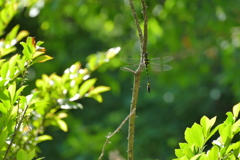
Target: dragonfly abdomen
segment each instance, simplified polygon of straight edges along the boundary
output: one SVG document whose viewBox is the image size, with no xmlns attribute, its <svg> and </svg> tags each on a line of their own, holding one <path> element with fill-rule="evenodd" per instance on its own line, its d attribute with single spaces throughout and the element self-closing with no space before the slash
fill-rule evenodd
<svg viewBox="0 0 240 160">
<path fill-rule="evenodd" d="M 149 67 L 149 61 L 148 54 L 146 53 L 144 53 L 144 61 L 146 69 L 147 81 L 147 89 L 150 94 L 150 83 L 148 71 Z"/>
</svg>

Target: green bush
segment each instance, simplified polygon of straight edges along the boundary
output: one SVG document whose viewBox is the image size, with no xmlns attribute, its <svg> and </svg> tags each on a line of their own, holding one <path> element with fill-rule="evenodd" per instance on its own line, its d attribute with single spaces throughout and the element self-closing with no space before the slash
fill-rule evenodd
<svg viewBox="0 0 240 160">
<path fill-rule="evenodd" d="M 103 101 L 100 93 L 110 90 L 110 88 L 106 86 L 94 86 L 98 78 L 89 78 L 92 72 L 115 56 L 119 52 L 120 48 L 119 47 L 110 49 L 106 52 L 100 52 L 89 56 L 86 68 L 82 67 L 80 62 L 77 62 L 67 69 L 62 76 L 59 76 L 54 73 L 49 76 L 43 74 L 41 79 L 36 80 L 36 88 L 32 90 L 32 93 L 28 95 L 24 95 L 23 92 L 27 85 L 28 69 L 36 63 L 42 63 L 53 58 L 45 54 L 46 49 L 40 46 L 44 43 L 42 41 L 36 42 L 34 37 L 27 37 L 26 42 L 21 42 L 22 48 L 23 46 L 22 54 L 10 54 L 17 50 L 15 46 L 20 40 L 28 35 L 28 31 L 20 31 L 18 34 L 19 25 L 16 25 L 0 42 L 1 46 L 0 50 L 1 54 L 0 65 L 0 158 L 6 160 L 6 159 L 29 160 L 33 159 L 37 155 L 36 153 L 40 151 L 37 144 L 43 141 L 52 140 L 51 136 L 45 134 L 45 128 L 49 126 L 56 126 L 65 132 L 68 130 L 67 125 L 63 119 L 63 118 L 67 117 L 67 109 L 73 109 L 82 108 L 82 105 L 76 101 L 83 98 L 92 98 L 101 103 Z M 2 9 L 0 13 L 0 32 L 1 36 L 5 34 L 4 30 L 16 13 L 19 4 L 12 0 L 0 4 Z M 6 57 L 5 60 L 1 58 Z"/>
<path fill-rule="evenodd" d="M 174 159 L 175 160 L 232 160 L 236 160 L 240 158 L 240 143 L 239 139 L 240 127 L 240 121 L 239 117 L 240 109 L 240 103 L 234 106 L 232 112 L 226 112 L 227 116 L 226 120 L 222 123 L 213 128 L 217 117 L 210 119 L 205 116 L 200 119 L 200 124 L 194 123 L 192 127 L 185 130 L 185 137 L 186 143 L 179 143 L 180 149 L 175 149 L 175 153 L 178 158 Z M 206 151 L 207 144 L 211 138 L 217 134 L 218 132 L 219 137 L 215 140 L 212 141 L 212 147 Z"/>
</svg>

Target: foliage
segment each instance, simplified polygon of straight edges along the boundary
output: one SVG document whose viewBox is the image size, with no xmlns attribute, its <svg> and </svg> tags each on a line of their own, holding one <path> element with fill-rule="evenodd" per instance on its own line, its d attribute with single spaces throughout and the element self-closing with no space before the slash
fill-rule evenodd
<svg viewBox="0 0 240 160">
<path fill-rule="evenodd" d="M 40 46 L 44 43 L 41 41 L 35 42 L 35 38 L 31 37 L 27 37 L 26 42 L 21 42 L 22 48 L 23 46 L 22 54 L 15 54 L 11 56 L 10 54 L 18 49 L 15 46 L 20 40 L 28 35 L 28 31 L 22 31 L 18 32 L 20 26 L 16 25 L 0 42 L 0 48 L 1 58 L 5 56 L 8 58 L 0 60 L 0 114 L 0 158 L 5 160 L 6 159 L 29 160 L 33 159 L 40 150 L 36 145 L 40 142 L 53 139 L 51 136 L 44 134 L 46 126 L 56 126 L 66 132 L 68 130 L 66 122 L 62 119 L 67 116 L 67 110 L 70 109 L 82 108 L 82 105 L 75 101 L 87 97 L 102 102 L 102 98 L 101 93 L 110 90 L 110 88 L 105 86 L 99 86 L 95 87 L 96 78 L 89 79 L 92 72 L 115 56 L 119 52 L 120 48 L 119 47 L 110 49 L 106 52 L 100 52 L 89 56 L 86 68 L 81 67 L 80 62 L 77 62 L 69 68 L 65 70 L 64 74 L 60 76 L 53 74 L 49 76 L 43 74 L 42 78 L 36 81 L 37 88 L 33 90 L 31 94 L 27 95 L 22 94 L 27 85 L 27 81 L 28 69 L 33 65 L 37 63 L 42 63 L 52 59 L 53 58 L 45 54 L 46 49 Z M 2 36 L 6 27 L 16 13 L 18 8 L 18 3 L 14 0 L 1 2 L 0 23 L 0 32 Z M 43 158 L 38 158 L 39 160 Z"/>
<path fill-rule="evenodd" d="M 179 143 L 180 149 L 175 149 L 175 153 L 178 158 L 173 160 L 187 160 L 191 159 L 192 160 L 196 159 L 201 160 L 215 160 L 219 159 L 224 160 L 236 160 L 240 158 L 240 140 L 239 142 L 240 124 L 239 114 L 240 112 L 240 102 L 238 104 L 234 106 L 232 112 L 227 112 L 227 119 L 222 123 L 218 125 L 214 128 L 212 128 L 216 121 L 216 117 L 210 119 L 205 116 L 201 118 L 200 124 L 194 123 L 192 127 L 185 130 L 185 139 L 187 143 Z M 204 149 L 209 146 L 205 144 L 216 134 L 218 130 L 219 136 L 216 140 L 212 141 L 212 147 L 208 150 Z"/>
<path fill-rule="evenodd" d="M 174 158 L 174 149 L 183 138 L 184 129 L 204 115 L 211 117 L 217 116 L 219 122 L 225 119 L 224 115 L 232 105 L 239 102 L 240 93 L 239 50 L 239 21 L 236 17 L 240 16 L 240 1 L 227 1 L 223 0 L 213 1 L 169 0 L 162 1 L 148 0 L 149 32 L 148 54 L 149 58 L 170 55 L 175 58 L 171 63 L 173 70 L 157 75 L 150 71 L 151 94 L 146 93 L 146 78 L 143 73 L 138 106 L 139 110 L 137 112 L 135 145 L 136 159 L 155 159 L 168 160 Z M 86 57 L 97 50 L 105 50 L 114 46 L 121 46 L 120 57 L 134 57 L 134 53 L 139 54 L 139 43 L 127 0 L 121 1 L 106 0 L 102 1 L 91 0 L 87 1 L 72 0 L 64 1 L 38 0 L 38 3 L 20 10 L 7 29 L 9 31 L 18 23 L 36 37 L 45 41 L 44 45 L 51 56 L 55 57 L 54 61 L 45 62 L 44 64 L 35 64 L 29 71 L 35 79 L 29 82 L 29 87 L 24 89 L 24 91 L 32 90 L 35 80 L 45 73 L 49 75 L 53 72 L 59 75 L 79 59 L 84 66 Z M 99 155 L 105 136 L 116 128 L 122 120 L 128 114 L 132 84 L 132 74 L 119 71 L 122 64 L 118 58 L 114 58 L 108 64 L 104 65 L 94 73 L 94 77 L 98 77 L 97 84 L 104 84 L 110 86 L 112 90 L 103 95 L 103 99 L 109 99 L 100 104 L 87 99 L 80 100 L 81 104 L 85 106 L 83 110 L 69 110 L 68 115 L 65 119 L 68 123 L 68 134 L 48 127 L 47 133 L 55 138 L 51 141 L 40 143 L 42 154 L 50 159 L 96 159 Z M 125 156 L 127 145 L 124 140 L 128 135 L 125 127 L 113 139 L 106 152 L 110 152 L 114 149 L 119 151 L 121 155 Z M 38 10 L 34 17 L 29 13 Z M 138 5 L 136 12 L 140 13 L 141 9 Z M 139 14 L 140 24 L 143 18 Z M 139 1 L 135 0 L 136 6 Z"/>
</svg>

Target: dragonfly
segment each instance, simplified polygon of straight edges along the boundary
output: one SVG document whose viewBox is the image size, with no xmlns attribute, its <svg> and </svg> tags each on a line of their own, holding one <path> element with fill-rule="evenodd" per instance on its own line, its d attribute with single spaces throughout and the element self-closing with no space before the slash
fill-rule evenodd
<svg viewBox="0 0 240 160">
<path fill-rule="evenodd" d="M 150 69 L 156 72 L 167 71 L 172 69 L 172 66 L 165 64 L 166 63 L 174 59 L 172 58 L 174 57 L 170 56 L 161 57 L 153 58 L 149 59 L 148 54 L 146 53 L 144 53 L 142 58 L 143 60 L 140 65 L 140 71 L 146 70 L 147 82 L 147 90 L 150 94 L 150 84 L 149 71 Z M 130 64 L 132 65 L 128 65 L 121 67 L 121 70 L 126 71 L 133 72 L 133 73 L 138 69 L 139 65 L 139 58 L 126 58 L 128 59 L 123 59 L 121 60 L 125 62 Z"/>
</svg>

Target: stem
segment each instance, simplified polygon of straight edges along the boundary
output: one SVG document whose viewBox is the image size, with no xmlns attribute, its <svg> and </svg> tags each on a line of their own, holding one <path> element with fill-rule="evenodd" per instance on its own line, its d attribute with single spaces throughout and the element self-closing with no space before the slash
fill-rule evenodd
<svg viewBox="0 0 240 160">
<path fill-rule="evenodd" d="M 9 145 L 8 146 L 4 156 L 3 160 L 6 160 L 7 158 L 7 156 L 16 137 L 22 123 L 25 116 L 27 110 L 29 106 L 27 104 L 23 111 L 21 117 L 20 115 L 20 119 L 17 118 L 16 123 L 14 130 L 14 132 L 12 136 L 12 138 Z M 25 78 L 27 73 L 27 69 L 31 66 L 28 64 L 27 65 L 24 71 L 23 70 L 22 79 L 20 85 L 21 88 L 23 86 L 25 82 Z M 17 108 L 17 113 L 20 114 L 19 112 L 20 98 L 18 99 Z M 19 96 L 19 98 L 22 93 L 23 92 L 21 92 Z"/>
<path fill-rule="evenodd" d="M 109 134 L 106 138 L 106 140 L 102 148 L 102 150 L 101 154 L 98 159 L 99 160 L 101 160 L 104 154 L 105 148 L 108 143 L 109 143 L 109 139 L 114 136 L 117 132 L 119 132 L 122 127 L 133 113 L 136 111 L 134 110 L 132 110 L 132 111 L 122 122 L 119 126 L 113 133 L 109 133 Z"/>
<path fill-rule="evenodd" d="M 143 36 L 142 53 L 143 51 L 142 55 L 146 53 L 147 53 L 147 47 L 148 33 L 148 18 L 146 9 L 147 7 L 145 1 L 146 0 L 141 0 L 143 13 L 144 21 L 144 32 Z"/>
<path fill-rule="evenodd" d="M 143 40 L 143 36 L 141 28 L 139 22 L 135 9 L 134 5 L 132 0 L 129 0 L 129 3 L 133 17 L 135 24 L 136 25 L 139 36 L 140 42 L 142 46 Z"/>
<path fill-rule="evenodd" d="M 143 61 L 144 56 L 143 56 L 146 52 L 147 54 L 147 49 L 148 29 L 148 23 L 147 25 L 148 19 L 146 9 L 147 7 L 145 1 L 146 0 L 141 0 L 143 17 L 144 19 L 144 26 L 143 30 L 144 34 L 143 35 L 142 30 L 139 24 L 139 20 L 138 20 L 137 16 L 133 2 L 133 0 L 129 0 L 129 3 L 133 17 L 138 33 L 141 46 L 141 50 L 140 54 L 141 58 L 138 69 L 135 71 L 134 76 L 134 81 L 133 88 L 131 105 L 130 109 L 130 113 L 134 112 L 133 113 L 130 117 L 129 119 L 128 138 L 128 160 L 134 160 L 134 131 L 136 112 L 136 108 L 138 96 L 139 89 L 140 83 L 141 69 L 140 71 L 141 65 L 141 64 L 144 60 Z"/>
<path fill-rule="evenodd" d="M 136 108 L 138 96 L 140 81 L 140 76 L 141 76 L 140 72 L 136 72 L 138 73 L 134 74 L 134 82 L 133 87 L 132 98 L 130 110 L 130 114 L 132 112 L 134 113 L 130 116 L 129 120 L 128 137 L 128 160 L 134 160 L 134 131 L 136 112 Z"/>
</svg>

